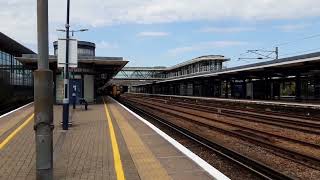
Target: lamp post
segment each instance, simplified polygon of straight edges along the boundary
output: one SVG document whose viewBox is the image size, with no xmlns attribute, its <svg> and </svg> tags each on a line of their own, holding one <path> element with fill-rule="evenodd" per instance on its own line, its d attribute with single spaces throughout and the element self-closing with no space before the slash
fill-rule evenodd
<svg viewBox="0 0 320 180">
<path fill-rule="evenodd" d="M 72 36 L 74 36 L 74 33 L 77 32 L 84 32 L 90 30 L 88 29 L 70 30 L 69 19 L 68 17 L 67 20 L 66 29 L 58 29 L 55 31 L 66 32 L 66 57 L 64 69 L 64 90 L 63 109 L 63 119 L 62 123 L 63 127 L 64 130 L 68 130 L 68 125 L 70 125 L 73 123 L 69 122 L 69 120 L 68 116 L 69 114 L 69 106 L 70 102 L 69 91 L 69 53 L 70 49 L 69 44 L 70 41 L 69 32 L 72 32 Z M 68 15 L 70 11 L 69 9 L 70 7 L 68 4 Z"/>
<path fill-rule="evenodd" d="M 69 122 L 69 97 L 68 99 L 69 93 L 68 87 L 69 81 L 69 70 L 68 72 L 69 64 L 69 32 L 70 24 L 69 26 L 70 12 L 70 0 L 67 0 L 67 18 L 65 28 L 66 28 L 65 33 L 66 31 L 66 60 L 64 68 L 64 90 L 63 109 L 63 125 L 62 123 L 63 130 L 68 130 Z"/>
<path fill-rule="evenodd" d="M 72 33 L 72 36 L 74 36 L 74 33 L 77 32 L 84 32 L 90 30 L 88 29 L 81 29 L 77 30 L 70 30 L 68 31 Z M 62 29 L 57 29 L 57 31 L 64 32 L 66 32 L 66 30 Z"/>
<path fill-rule="evenodd" d="M 75 32 L 82 32 L 90 30 L 88 29 L 70 30 L 69 18 L 70 10 L 70 0 L 68 0 L 67 11 L 67 18 L 66 29 L 57 29 L 57 31 L 64 32 L 66 32 L 66 57 L 64 69 L 64 90 L 63 109 L 63 119 L 62 124 L 63 130 L 68 130 L 69 124 L 71 124 L 69 121 L 69 106 L 70 102 L 69 93 L 69 52 L 70 50 L 69 45 L 70 37 L 69 35 L 71 31 L 73 36 Z"/>
<path fill-rule="evenodd" d="M 81 32 L 88 31 L 88 29 L 70 30 L 70 0 L 67 0 L 67 17 L 66 22 L 65 29 L 57 29 L 57 31 L 66 32 L 66 57 L 64 69 L 64 90 L 63 109 L 63 119 L 62 124 L 63 130 L 68 130 L 69 124 L 69 42 L 70 38 L 69 35 L 71 31 L 72 33 L 72 37 L 74 34 L 74 32 Z"/>
</svg>

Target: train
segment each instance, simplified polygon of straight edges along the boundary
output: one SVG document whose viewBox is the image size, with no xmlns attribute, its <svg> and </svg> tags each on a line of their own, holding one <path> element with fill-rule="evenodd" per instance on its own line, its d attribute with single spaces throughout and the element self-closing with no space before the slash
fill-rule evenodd
<svg viewBox="0 0 320 180">
<path fill-rule="evenodd" d="M 119 98 L 121 94 L 126 93 L 124 92 L 128 92 L 128 86 L 116 85 L 110 85 L 107 89 L 108 93 L 109 92 L 108 94 L 115 98 Z"/>
</svg>

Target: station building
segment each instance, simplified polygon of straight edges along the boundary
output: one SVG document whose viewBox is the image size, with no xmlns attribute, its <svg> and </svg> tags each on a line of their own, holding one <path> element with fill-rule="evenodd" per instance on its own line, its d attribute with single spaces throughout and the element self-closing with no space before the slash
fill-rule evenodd
<svg viewBox="0 0 320 180">
<path fill-rule="evenodd" d="M 220 68 L 214 69 L 206 67 L 203 72 L 198 72 L 186 71 L 192 73 L 172 73 L 164 79 L 151 82 L 138 84 L 132 87 L 132 92 L 142 93 L 174 95 L 214 97 L 244 99 L 289 100 L 320 101 L 320 52 L 307 54 L 268 61 L 230 68 Z"/>
<path fill-rule="evenodd" d="M 15 58 L 25 54 L 36 54 L 32 51 L 4 34 L 0 32 L 0 105 L 4 104 L 5 105 L 27 100 L 32 99 L 33 95 L 33 77 L 32 70 L 25 66 Z"/>
<path fill-rule="evenodd" d="M 69 78 L 70 76 L 69 85 L 69 98 L 74 91 L 76 93 L 77 99 L 84 98 L 87 102 L 91 103 L 95 102 L 96 98 L 107 82 L 119 72 L 128 62 L 121 57 L 101 57 L 95 56 L 95 44 L 91 42 L 83 41 L 78 41 L 78 64 L 77 68 L 69 68 Z M 57 41 L 53 42 L 54 50 L 54 55 L 49 55 L 49 65 L 54 74 L 54 96 L 57 104 L 62 104 L 64 96 L 64 73 L 63 68 L 57 68 L 57 59 L 58 45 Z M 37 69 L 37 54 L 23 54 L 21 57 L 17 58 L 21 63 L 33 70 Z"/>
<path fill-rule="evenodd" d="M 142 83 L 152 83 L 158 81 L 179 77 L 188 76 L 194 74 L 200 74 L 217 71 L 223 69 L 223 62 L 230 60 L 222 55 L 206 55 L 208 56 L 203 56 L 195 58 L 173 66 L 169 67 L 158 66 L 154 67 L 125 67 L 114 77 L 110 83 L 111 84 L 126 86 L 128 86 L 128 91 L 136 91 L 135 86 Z"/>
</svg>

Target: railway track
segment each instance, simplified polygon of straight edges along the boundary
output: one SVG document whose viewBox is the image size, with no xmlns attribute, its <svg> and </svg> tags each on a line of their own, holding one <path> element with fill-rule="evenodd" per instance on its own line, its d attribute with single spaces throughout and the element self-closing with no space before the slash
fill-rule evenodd
<svg viewBox="0 0 320 180">
<path fill-rule="evenodd" d="M 285 140 L 294 141 L 288 138 L 282 137 L 282 141 L 278 141 L 278 144 L 273 141 L 269 141 L 267 136 L 262 137 L 255 133 L 251 133 L 247 131 L 242 131 L 231 129 L 226 128 L 220 126 L 215 123 L 208 122 L 213 120 L 212 119 L 204 118 L 200 115 L 191 113 L 186 110 L 179 110 L 176 108 L 167 104 L 163 105 L 159 104 L 155 104 L 151 102 L 146 103 L 140 99 L 138 100 L 136 99 L 133 101 L 129 99 L 132 103 L 136 103 L 162 112 L 174 116 L 202 127 L 208 128 L 212 130 L 220 132 L 243 140 L 248 141 L 259 146 L 272 150 L 274 154 L 289 159 L 293 161 L 315 169 L 320 170 L 320 159 L 309 154 L 306 154 L 302 152 L 297 151 L 296 149 L 303 149 L 307 147 L 302 145 L 306 145 L 306 143 L 301 141 L 295 142 L 296 144 L 294 149 L 288 148 L 285 145 L 289 143 L 282 142 Z M 312 144 L 309 146 L 314 146 L 311 151 L 317 150 L 320 148 L 316 145 Z M 271 132 L 268 134 L 272 136 Z M 301 145 L 297 144 L 300 142 Z"/>
<path fill-rule="evenodd" d="M 126 100 L 125 101 L 121 100 L 122 103 L 139 114 L 148 118 L 156 121 L 164 125 L 171 130 L 182 135 L 187 138 L 190 139 L 196 143 L 201 145 L 209 149 L 235 163 L 236 163 L 261 177 L 267 179 L 293 179 L 293 178 L 278 171 L 247 156 L 240 154 L 237 152 L 216 142 L 209 140 L 205 137 L 200 136 L 184 128 L 178 126 L 173 123 L 153 114 L 134 103 Z"/>
<path fill-rule="evenodd" d="M 303 114 L 302 116 L 301 112 L 299 115 L 297 112 L 286 111 L 288 112 L 281 112 L 278 107 L 278 110 L 270 110 L 272 109 L 266 110 L 268 108 L 261 109 L 255 108 L 237 107 L 237 105 L 228 105 L 220 103 L 219 105 L 228 109 L 232 108 L 232 109 L 236 110 L 240 110 L 250 112 L 263 114 L 268 115 L 280 116 L 284 116 L 292 118 L 309 120 L 314 121 L 320 121 L 319 114 L 307 112 L 306 110 Z M 215 103 L 198 103 L 200 105 L 211 106 Z"/>
<path fill-rule="evenodd" d="M 178 102 L 184 102 L 190 104 L 205 106 L 210 107 L 218 107 L 218 106 L 226 109 L 230 109 L 257 113 L 268 115 L 283 116 L 292 118 L 308 120 L 315 121 L 320 121 L 319 115 L 320 115 L 318 111 L 313 110 L 309 110 L 313 112 L 305 111 L 303 111 L 303 116 L 301 112 L 299 113 L 296 111 L 291 111 L 283 112 L 279 111 L 265 110 L 267 106 L 265 104 L 263 110 L 259 108 L 253 108 L 252 109 L 253 105 L 234 103 L 235 102 L 224 102 L 226 103 L 215 101 L 213 102 L 200 100 L 192 99 L 175 98 L 167 97 L 147 96 L 142 96 L 140 97 L 146 98 L 150 98 L 156 100 L 162 100 Z M 263 106 L 261 105 L 254 105 L 257 106 Z M 247 107 L 252 107 L 250 108 Z"/>
<path fill-rule="evenodd" d="M 239 129 L 243 129 L 246 133 L 257 134 L 259 134 L 266 137 L 265 138 L 266 140 L 271 141 L 271 139 L 277 139 L 284 140 L 305 145 L 305 146 L 309 146 L 320 149 L 320 145 L 318 144 L 302 141 L 297 140 L 289 137 L 283 136 L 278 135 L 264 131 L 259 130 L 242 125 L 236 124 L 236 122 L 228 122 L 221 120 L 214 115 L 208 113 L 211 113 L 210 111 L 207 113 L 204 113 L 203 112 L 204 110 L 200 108 L 195 108 L 191 106 L 178 106 L 180 107 L 174 106 L 173 109 L 178 111 L 183 112 L 187 114 L 198 116 L 198 117 L 210 119 L 214 121 L 228 125 Z M 191 110 L 186 110 L 180 109 L 179 111 L 179 107 L 188 108 L 193 110 L 189 111 Z M 160 104 L 156 104 L 156 106 L 166 107 Z M 172 103 L 168 103 L 171 105 L 172 105 Z M 196 110 L 196 112 L 192 112 L 195 110 Z M 134 100 L 138 100 L 140 99 L 136 99 Z"/>
<path fill-rule="evenodd" d="M 300 119 L 291 117 L 279 116 L 275 114 L 263 114 L 249 111 L 228 109 L 223 107 L 208 106 L 206 105 L 197 104 L 182 102 L 177 102 L 166 100 L 154 98 L 145 98 L 143 99 L 161 102 L 168 104 L 175 104 L 176 106 L 195 109 L 210 113 L 217 113 L 224 116 L 236 118 L 240 120 L 250 121 L 251 122 L 256 122 L 270 125 L 274 125 L 280 127 L 296 130 L 308 133 L 320 134 L 320 122 L 307 120 L 308 119 Z"/>
</svg>

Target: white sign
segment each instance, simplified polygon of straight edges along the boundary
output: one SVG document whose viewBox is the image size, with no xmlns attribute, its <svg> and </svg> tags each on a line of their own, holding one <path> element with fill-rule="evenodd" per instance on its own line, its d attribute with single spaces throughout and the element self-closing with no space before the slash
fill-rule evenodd
<svg viewBox="0 0 320 180">
<path fill-rule="evenodd" d="M 76 68 L 78 64 L 78 48 L 77 46 L 78 44 L 76 39 L 69 39 L 69 67 L 74 68 Z M 59 39 L 58 42 L 58 64 L 57 62 L 58 67 L 65 67 L 66 59 L 66 39 Z"/>
</svg>

